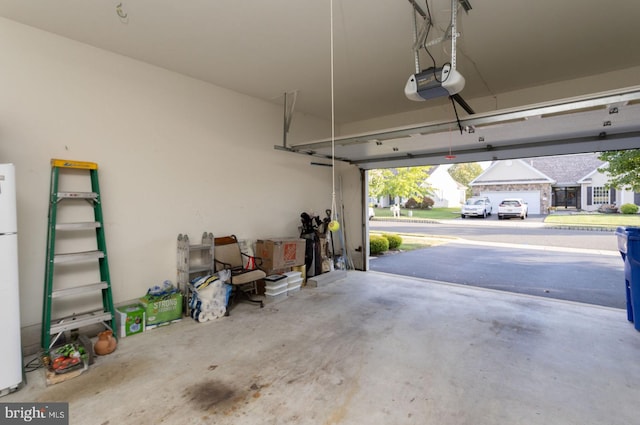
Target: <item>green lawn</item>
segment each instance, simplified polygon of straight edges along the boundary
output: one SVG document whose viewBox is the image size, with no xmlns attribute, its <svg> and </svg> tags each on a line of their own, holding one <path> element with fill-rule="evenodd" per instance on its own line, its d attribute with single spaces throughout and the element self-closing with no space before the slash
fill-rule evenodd
<svg viewBox="0 0 640 425">
<path fill-rule="evenodd" d="M 629 226 L 640 227 L 640 214 L 612 214 L 584 213 L 566 214 L 559 213 L 548 215 L 543 222 L 550 224 L 582 226 L 607 227 Z M 417 209 L 401 209 L 401 219 L 418 218 L 439 220 L 437 219 L 453 219 L 459 217 L 461 208 L 457 208 L 435 208 L 427 210 Z M 374 208 L 376 217 L 382 218 L 387 217 L 393 217 L 389 208 Z M 410 211 L 412 216 L 408 217 Z"/>
<path fill-rule="evenodd" d="M 402 218 L 409 218 L 409 210 L 412 214 L 412 218 L 437 219 L 452 219 L 458 217 L 460 214 L 460 207 L 455 208 L 435 208 L 427 210 L 416 209 L 410 210 L 402 208 L 400 213 Z M 374 208 L 376 217 L 391 217 L 393 216 L 389 208 Z"/>
<path fill-rule="evenodd" d="M 544 222 L 550 224 L 574 225 L 607 227 L 628 226 L 640 226 L 640 215 L 636 214 L 598 214 L 592 213 L 588 214 L 552 214 L 546 217 Z"/>
</svg>

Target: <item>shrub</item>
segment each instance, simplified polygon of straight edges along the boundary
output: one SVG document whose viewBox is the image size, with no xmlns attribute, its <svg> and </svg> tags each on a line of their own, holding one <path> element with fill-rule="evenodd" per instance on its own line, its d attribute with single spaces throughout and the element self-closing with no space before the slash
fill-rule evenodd
<svg viewBox="0 0 640 425">
<path fill-rule="evenodd" d="M 421 206 L 421 208 L 426 209 L 430 209 L 434 204 L 435 203 L 433 199 L 429 197 L 425 196 L 422 201 Z"/>
<path fill-rule="evenodd" d="M 419 206 L 419 205 L 418 201 L 414 198 L 413 197 L 408 200 L 407 200 L 405 204 L 405 208 L 410 209 L 418 208 Z"/>
<path fill-rule="evenodd" d="M 620 212 L 623 214 L 635 214 L 637 213 L 639 208 L 637 205 L 628 203 L 627 204 L 623 204 L 620 208 Z"/>
<path fill-rule="evenodd" d="M 386 239 L 388 240 L 388 249 L 390 250 L 394 250 L 399 248 L 402 243 L 402 237 L 396 234 L 383 234 L 382 236 Z"/>
<path fill-rule="evenodd" d="M 389 241 L 382 236 L 378 235 L 370 235 L 370 255 L 376 255 L 385 252 L 389 250 Z"/>
</svg>

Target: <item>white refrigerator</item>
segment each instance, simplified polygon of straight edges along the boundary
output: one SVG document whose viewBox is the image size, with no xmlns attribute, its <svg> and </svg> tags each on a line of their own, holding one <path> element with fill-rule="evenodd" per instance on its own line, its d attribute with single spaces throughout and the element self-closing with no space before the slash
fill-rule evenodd
<svg viewBox="0 0 640 425">
<path fill-rule="evenodd" d="M 0 358 L 4 364 L 0 368 L 0 395 L 4 395 L 18 388 L 22 382 L 22 358 L 20 326 L 18 259 L 17 219 L 16 198 L 15 169 L 13 164 L 0 164 Z"/>
</svg>

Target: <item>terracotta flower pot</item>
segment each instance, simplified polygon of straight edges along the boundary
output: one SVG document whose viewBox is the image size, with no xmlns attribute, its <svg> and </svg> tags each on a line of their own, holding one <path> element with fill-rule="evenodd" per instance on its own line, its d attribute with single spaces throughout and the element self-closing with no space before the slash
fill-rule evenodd
<svg viewBox="0 0 640 425">
<path fill-rule="evenodd" d="M 117 345 L 117 340 L 113 336 L 113 332 L 109 329 L 98 334 L 98 340 L 94 346 L 94 352 L 98 355 L 106 355 L 112 353 L 116 349 Z"/>
</svg>

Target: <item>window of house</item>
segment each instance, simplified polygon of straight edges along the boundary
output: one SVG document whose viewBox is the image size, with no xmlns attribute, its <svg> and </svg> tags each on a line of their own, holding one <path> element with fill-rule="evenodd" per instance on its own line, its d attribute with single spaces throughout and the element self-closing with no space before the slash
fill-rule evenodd
<svg viewBox="0 0 640 425">
<path fill-rule="evenodd" d="M 608 204 L 609 202 L 609 189 L 604 187 L 593 187 L 593 204 Z"/>
</svg>

